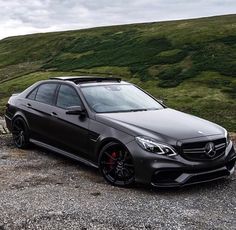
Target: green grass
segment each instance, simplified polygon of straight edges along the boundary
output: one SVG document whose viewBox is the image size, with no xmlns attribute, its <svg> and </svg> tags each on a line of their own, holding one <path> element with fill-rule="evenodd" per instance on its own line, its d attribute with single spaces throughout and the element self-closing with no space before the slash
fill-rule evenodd
<svg viewBox="0 0 236 230">
<path fill-rule="evenodd" d="M 129 81 L 134 82 L 159 98 L 165 98 L 168 106 L 185 111 L 221 124 L 232 131 L 236 131 L 236 15 L 223 16 L 199 19 L 156 23 L 149 23 L 107 27 L 73 31 L 39 34 L 7 38 L 0 41 L 0 114 L 3 114 L 5 104 L 11 93 L 22 90 L 35 81 L 53 76 L 66 74 L 79 75 L 87 74 L 100 75 L 119 75 Z"/>
</svg>

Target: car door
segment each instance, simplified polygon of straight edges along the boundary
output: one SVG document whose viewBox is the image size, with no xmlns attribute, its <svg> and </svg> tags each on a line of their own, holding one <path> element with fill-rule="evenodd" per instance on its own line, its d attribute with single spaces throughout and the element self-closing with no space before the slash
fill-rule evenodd
<svg viewBox="0 0 236 230">
<path fill-rule="evenodd" d="M 40 85 L 36 88 L 26 97 L 25 102 L 26 106 L 25 115 L 29 125 L 31 132 L 31 137 L 40 141 L 42 141 L 48 144 L 54 144 L 53 132 L 54 128 L 53 117 L 54 106 L 56 98 L 56 92 L 59 85 L 58 83 L 44 83 Z"/>
<path fill-rule="evenodd" d="M 89 158 L 88 149 L 89 149 L 88 142 L 88 135 L 89 119 L 86 115 L 82 117 L 78 115 L 66 114 L 67 108 L 73 106 L 79 106 L 83 107 L 81 100 L 75 88 L 70 85 L 64 83 L 60 85 L 58 90 L 57 97 L 54 109 L 52 112 L 54 114 L 53 121 L 53 125 L 54 129 L 53 131 L 53 135 L 57 143 L 57 147 L 58 147 L 67 151 L 74 154 L 79 155 L 87 159 Z"/>
</svg>

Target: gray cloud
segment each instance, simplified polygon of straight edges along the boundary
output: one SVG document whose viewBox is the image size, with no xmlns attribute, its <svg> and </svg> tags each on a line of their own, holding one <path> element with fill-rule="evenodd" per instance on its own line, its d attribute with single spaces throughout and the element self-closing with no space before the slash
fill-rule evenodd
<svg viewBox="0 0 236 230">
<path fill-rule="evenodd" d="M 99 26 L 140 22 L 147 22 L 199 17 L 215 15 L 236 13 L 236 0 L 200 0 L 196 1 L 184 0 L 118 0 L 114 1 L 108 0 L 26 0 L 0 0 L 0 39 L 9 36 L 32 33 L 41 32 L 65 30 L 85 28 Z"/>
</svg>

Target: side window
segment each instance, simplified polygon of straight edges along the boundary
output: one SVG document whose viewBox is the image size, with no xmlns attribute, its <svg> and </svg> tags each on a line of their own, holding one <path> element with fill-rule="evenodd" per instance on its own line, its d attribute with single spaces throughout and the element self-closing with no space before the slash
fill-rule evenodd
<svg viewBox="0 0 236 230">
<path fill-rule="evenodd" d="M 81 106 L 81 101 L 78 95 L 75 90 L 71 87 L 66 85 L 61 85 L 58 94 L 57 102 L 56 104 L 57 106 L 65 109 L 71 106 Z"/>
<path fill-rule="evenodd" d="M 54 101 L 55 91 L 57 87 L 57 84 L 49 83 L 47 84 L 43 84 L 39 86 L 35 99 L 37 101 L 52 105 Z"/>
<path fill-rule="evenodd" d="M 31 92 L 27 97 L 27 98 L 31 100 L 35 100 L 36 92 L 37 94 L 38 87 L 37 87 L 32 91 Z"/>
</svg>

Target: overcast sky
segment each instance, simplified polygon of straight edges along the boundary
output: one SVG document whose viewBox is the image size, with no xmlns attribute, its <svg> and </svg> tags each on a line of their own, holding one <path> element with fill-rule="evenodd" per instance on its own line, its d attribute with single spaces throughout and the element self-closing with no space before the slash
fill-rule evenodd
<svg viewBox="0 0 236 230">
<path fill-rule="evenodd" d="M 236 13 L 236 0 L 0 0 L 0 39 L 6 37 L 16 35 L 52 31 L 58 31 L 76 29 L 108 25 L 144 22 L 160 21 L 178 19 L 189 18 Z"/>
</svg>

